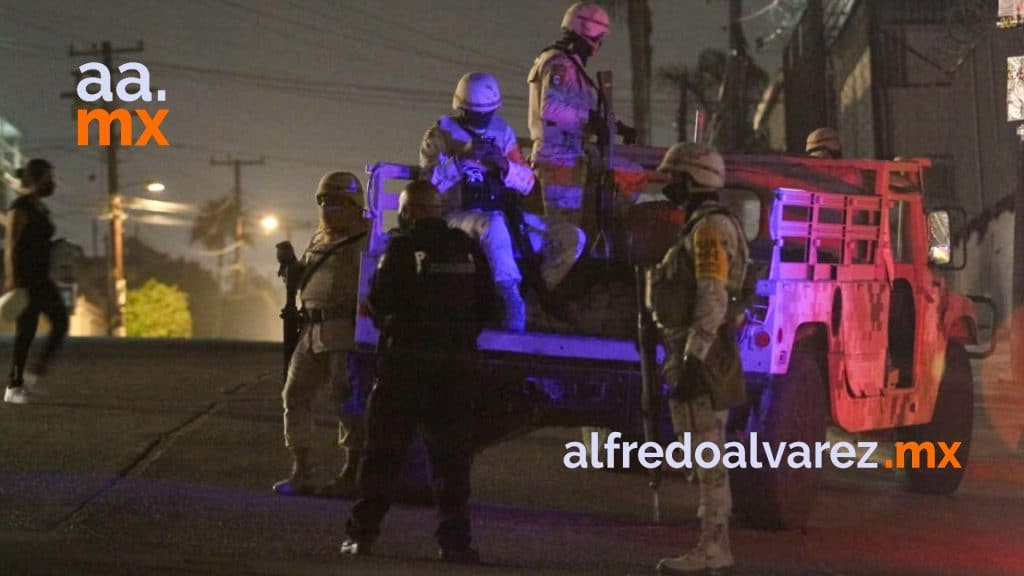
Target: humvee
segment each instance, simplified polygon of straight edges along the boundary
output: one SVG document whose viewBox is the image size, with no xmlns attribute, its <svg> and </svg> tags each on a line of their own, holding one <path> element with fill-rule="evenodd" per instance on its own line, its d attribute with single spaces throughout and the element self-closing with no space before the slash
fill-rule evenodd
<svg viewBox="0 0 1024 576">
<path fill-rule="evenodd" d="M 801 157 L 726 155 L 727 184 L 720 197 L 741 218 L 751 249 L 751 274 L 757 274 L 756 293 L 736 334 L 748 386 L 749 404 L 730 413 L 729 433 L 738 440 L 756 431 L 760 441 L 824 442 L 829 424 L 848 432 L 891 431 L 900 439 L 962 442 L 957 457 L 964 468 L 969 457 L 973 407 L 971 357 L 992 353 L 981 349 L 975 303 L 991 306 L 991 300 L 950 292 L 941 269 L 955 267 L 950 236 L 951 209 L 925 211 L 924 176 L 928 161 L 827 160 Z M 634 433 L 642 428 L 641 355 L 637 336 L 638 300 L 634 270 L 637 251 L 663 253 L 671 244 L 684 218 L 679 208 L 657 197 L 658 174 L 654 170 L 664 149 L 619 146 L 617 153 L 643 168 L 649 187 L 617 198 L 614 243 L 624 247 L 612 261 L 601 263 L 597 282 L 580 304 L 581 322 L 569 327 L 550 324 L 532 314 L 526 333 L 485 330 L 479 339 L 482 403 L 487 414 L 480 444 L 540 426 L 596 426 Z M 789 529 L 803 528 L 814 507 L 821 470 L 786 469 L 731 470 L 736 514 L 755 526 Z M 373 218 L 369 249 L 362 257 L 360 285 L 364 297 L 396 216 L 398 193 L 405 182 L 418 176 L 416 166 L 382 163 L 368 166 L 368 205 Z M 345 409 L 361 411 L 374 376 L 377 332 L 362 305 L 357 315 L 355 346 L 350 362 L 357 392 Z M 957 490 L 965 468 L 926 469 L 906 469 L 905 484 L 913 491 L 942 494 Z M 663 423 L 667 386 L 659 381 L 655 389 Z M 672 439 L 669 425 L 658 426 L 662 442 Z"/>
</svg>

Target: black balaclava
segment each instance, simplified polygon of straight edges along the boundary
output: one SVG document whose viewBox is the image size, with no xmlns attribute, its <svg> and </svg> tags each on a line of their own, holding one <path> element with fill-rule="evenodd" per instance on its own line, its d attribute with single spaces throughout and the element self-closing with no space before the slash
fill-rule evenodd
<svg viewBox="0 0 1024 576">
<path fill-rule="evenodd" d="M 572 53 L 578 55 L 583 65 L 586 65 L 588 60 L 594 53 L 594 49 L 588 41 L 580 35 L 572 31 L 565 31 L 563 37 L 554 44 Z"/>
<path fill-rule="evenodd" d="M 496 111 L 481 112 L 465 109 L 461 109 L 458 121 L 465 128 L 477 133 L 482 133 L 488 128 Z"/>
<path fill-rule="evenodd" d="M 669 183 L 662 189 L 662 193 L 673 203 L 682 207 L 687 215 L 691 214 L 702 204 L 707 201 L 719 201 L 718 193 L 713 189 L 699 187 L 694 181 L 691 175 L 685 173 L 681 181 Z"/>
</svg>

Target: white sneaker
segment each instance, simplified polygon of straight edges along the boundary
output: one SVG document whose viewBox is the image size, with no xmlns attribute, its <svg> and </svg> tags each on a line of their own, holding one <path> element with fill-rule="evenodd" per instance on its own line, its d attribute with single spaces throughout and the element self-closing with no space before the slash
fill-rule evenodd
<svg viewBox="0 0 1024 576">
<path fill-rule="evenodd" d="M 23 387 L 7 387 L 4 396 L 4 402 L 14 404 L 25 404 L 29 401 L 27 395 Z"/>
</svg>

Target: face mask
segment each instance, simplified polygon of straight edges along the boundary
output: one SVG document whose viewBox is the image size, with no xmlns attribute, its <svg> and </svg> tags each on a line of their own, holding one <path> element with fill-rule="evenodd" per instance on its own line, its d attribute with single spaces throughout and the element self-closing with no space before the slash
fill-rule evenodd
<svg viewBox="0 0 1024 576">
<path fill-rule="evenodd" d="M 479 112 L 468 110 L 462 110 L 462 120 L 467 127 L 475 131 L 481 132 L 487 129 L 491 121 L 495 111 L 485 112 Z"/>
<path fill-rule="evenodd" d="M 690 194 L 690 187 L 688 182 L 676 182 L 668 184 L 662 189 L 662 193 L 673 203 L 679 205 L 683 205 L 687 200 Z"/>
</svg>

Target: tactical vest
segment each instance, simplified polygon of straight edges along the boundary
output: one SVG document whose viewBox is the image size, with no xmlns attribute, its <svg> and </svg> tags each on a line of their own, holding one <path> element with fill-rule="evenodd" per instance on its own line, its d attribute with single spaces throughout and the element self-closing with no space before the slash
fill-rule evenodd
<svg viewBox="0 0 1024 576">
<path fill-rule="evenodd" d="M 705 211 L 700 211 L 685 225 L 677 242 L 665 255 L 659 264 L 647 273 L 645 299 L 655 321 L 662 329 L 670 328 L 681 329 L 690 325 L 696 297 L 696 279 L 692 257 L 686 248 L 687 239 L 697 224 L 707 217 L 715 214 L 727 216 L 736 228 L 737 240 L 737 252 L 733 257 L 744 264 L 745 271 L 748 258 L 748 251 L 742 226 L 733 214 L 725 207 L 717 206 Z M 729 303 L 726 315 L 727 321 L 731 322 L 745 311 L 755 292 L 756 276 L 745 272 L 739 282 L 735 282 L 730 269 L 730 280 L 727 285 Z"/>
</svg>

